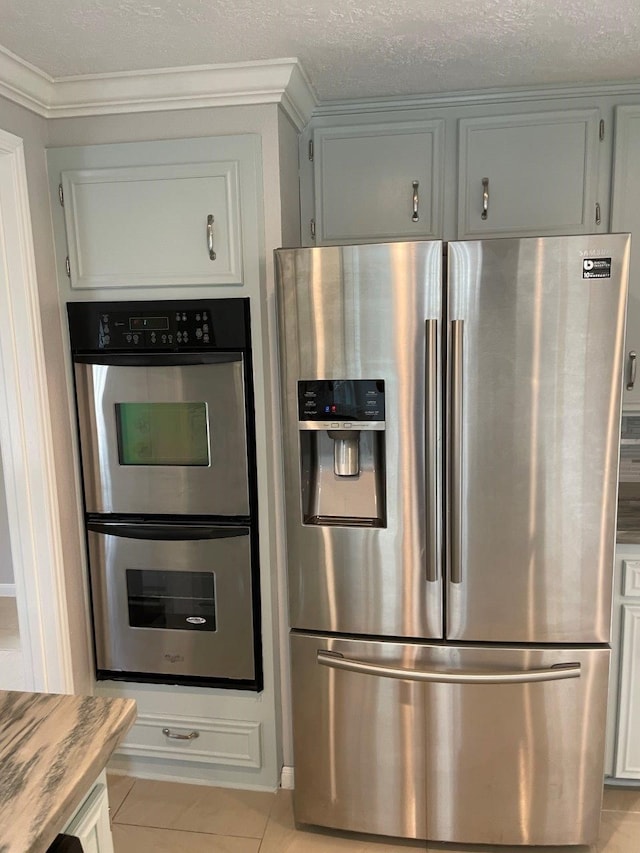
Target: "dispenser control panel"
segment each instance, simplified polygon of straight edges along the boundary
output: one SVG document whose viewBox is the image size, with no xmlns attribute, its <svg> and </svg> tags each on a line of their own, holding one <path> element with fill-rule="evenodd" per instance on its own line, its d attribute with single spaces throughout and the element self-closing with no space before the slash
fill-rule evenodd
<svg viewBox="0 0 640 853">
<path fill-rule="evenodd" d="M 385 422 L 385 393 L 383 380 L 300 380 L 298 384 L 298 409 L 300 421 L 312 421 Z"/>
</svg>

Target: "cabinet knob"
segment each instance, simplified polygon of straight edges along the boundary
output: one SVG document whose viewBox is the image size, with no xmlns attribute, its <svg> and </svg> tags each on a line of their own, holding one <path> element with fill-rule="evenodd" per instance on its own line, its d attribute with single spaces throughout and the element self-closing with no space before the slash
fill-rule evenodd
<svg viewBox="0 0 640 853">
<path fill-rule="evenodd" d="M 485 176 L 482 180 L 483 193 L 482 198 L 482 210 L 481 219 L 485 221 L 488 217 L 489 203 L 489 178 Z"/>
</svg>

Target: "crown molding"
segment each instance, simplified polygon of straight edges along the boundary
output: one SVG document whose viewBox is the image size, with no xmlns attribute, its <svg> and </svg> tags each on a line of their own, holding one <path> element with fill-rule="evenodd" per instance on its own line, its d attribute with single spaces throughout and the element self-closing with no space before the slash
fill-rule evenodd
<svg viewBox="0 0 640 853">
<path fill-rule="evenodd" d="M 299 131 L 305 126 L 317 104 L 317 98 L 308 78 L 296 58 L 289 58 L 254 62 L 213 65 L 52 78 L 0 46 L 0 95 L 46 118 L 57 118 L 210 107 L 264 104 L 280 104 Z"/>
<path fill-rule="evenodd" d="M 622 97 L 627 95 L 640 96 L 640 80 L 624 82 L 581 83 L 520 88 L 475 90 L 414 96 L 405 96 L 336 101 L 324 101 L 314 108 L 313 117 L 317 118 L 347 114 L 351 115 L 381 112 L 431 108 L 438 108 L 525 102 L 544 100 L 565 99 L 580 97 L 590 98 L 611 96 Z"/>
</svg>

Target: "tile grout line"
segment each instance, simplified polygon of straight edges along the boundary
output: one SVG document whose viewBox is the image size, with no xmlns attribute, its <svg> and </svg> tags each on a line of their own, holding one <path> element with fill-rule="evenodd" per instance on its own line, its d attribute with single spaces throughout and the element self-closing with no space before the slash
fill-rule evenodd
<svg viewBox="0 0 640 853">
<path fill-rule="evenodd" d="M 117 815 L 120 811 L 125 802 L 128 798 L 131 792 L 135 786 L 137 780 L 134 779 L 133 783 L 125 795 L 115 811 L 111 816 L 110 823 L 115 824 Z M 123 776 L 123 778 L 133 778 L 124 776 Z M 108 794 L 108 784 L 107 786 L 107 796 Z"/>
</svg>

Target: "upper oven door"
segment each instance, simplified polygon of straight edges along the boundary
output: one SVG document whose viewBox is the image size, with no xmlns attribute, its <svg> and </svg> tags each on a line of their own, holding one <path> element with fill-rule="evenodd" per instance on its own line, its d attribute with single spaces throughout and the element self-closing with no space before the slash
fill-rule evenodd
<svg viewBox="0 0 640 853">
<path fill-rule="evenodd" d="M 248 516 L 249 500 L 243 357 L 241 353 L 218 353 L 187 355 L 127 355 L 75 356 L 75 373 L 86 512 L 93 513 Z"/>
</svg>

